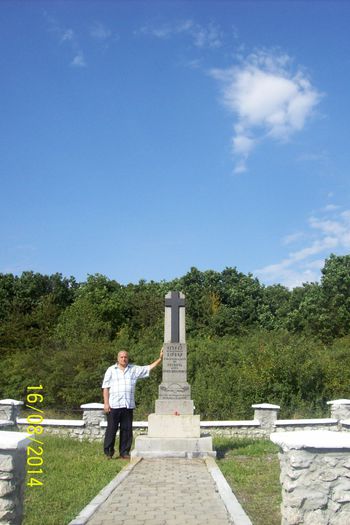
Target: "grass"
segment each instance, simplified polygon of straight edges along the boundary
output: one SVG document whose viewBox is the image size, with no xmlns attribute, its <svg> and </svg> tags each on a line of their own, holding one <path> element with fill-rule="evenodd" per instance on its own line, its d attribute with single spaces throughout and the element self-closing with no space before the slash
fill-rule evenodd
<svg viewBox="0 0 350 525">
<path fill-rule="evenodd" d="M 280 507 L 281 499 L 281 488 L 279 480 L 280 468 L 277 453 L 279 448 L 269 441 L 244 438 L 231 439 L 227 438 L 215 438 L 214 447 L 217 451 L 217 463 L 237 498 L 254 525 L 280 525 L 281 521 Z"/>
<path fill-rule="evenodd" d="M 107 461 L 103 455 L 101 442 L 78 441 L 73 439 L 53 436 L 37 437 L 44 442 L 43 449 L 43 475 L 36 475 L 37 479 L 43 482 L 43 486 L 26 487 L 25 496 L 25 517 L 22 525 L 67 525 L 126 464 L 121 460 Z M 280 525 L 281 519 L 279 510 L 281 489 L 279 482 L 279 464 L 277 456 L 278 448 L 270 442 L 261 440 L 215 438 L 214 443 L 218 456 L 218 464 L 235 494 L 254 525 Z"/>
<path fill-rule="evenodd" d="M 119 460 L 107 461 L 104 456 L 101 442 L 91 442 L 53 436 L 38 437 L 43 443 L 43 475 L 31 475 L 43 482 L 43 486 L 25 487 L 25 514 L 23 525 L 66 525 L 87 505 L 108 482 L 112 480 L 125 465 L 125 461 Z"/>
</svg>

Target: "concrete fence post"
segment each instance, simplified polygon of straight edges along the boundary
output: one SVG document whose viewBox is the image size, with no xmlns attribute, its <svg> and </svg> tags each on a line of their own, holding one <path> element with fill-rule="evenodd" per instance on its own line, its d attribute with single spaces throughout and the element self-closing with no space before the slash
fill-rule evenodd
<svg viewBox="0 0 350 525">
<path fill-rule="evenodd" d="M 262 429 L 268 434 L 269 434 L 274 430 L 275 426 L 275 422 L 277 419 L 280 408 L 280 406 L 267 403 L 260 404 L 253 404 L 251 408 L 254 408 L 254 420 L 259 421 Z"/>
<path fill-rule="evenodd" d="M 81 407 L 83 410 L 83 421 L 85 422 L 84 437 L 91 438 L 96 438 L 102 435 L 103 432 L 99 424 L 107 419 L 103 411 L 104 404 L 100 403 L 88 403 L 86 404 L 82 404 Z"/>
<path fill-rule="evenodd" d="M 19 432 L 1 431 L 0 434 L 0 523 L 3 525 L 21 525 L 23 516 L 23 505 L 26 470 L 26 447 L 30 442 L 28 434 Z"/>
<path fill-rule="evenodd" d="M 350 400 L 348 399 L 340 399 L 336 400 L 328 401 L 327 404 L 331 406 L 331 417 L 337 419 L 338 419 L 338 421 L 342 420 L 346 420 L 350 419 Z"/>
<path fill-rule="evenodd" d="M 11 422 L 15 425 L 17 421 L 17 417 L 19 417 L 20 410 L 24 402 L 18 400 L 10 399 L 4 399 L 0 401 L 0 420 L 7 420 Z"/>
</svg>

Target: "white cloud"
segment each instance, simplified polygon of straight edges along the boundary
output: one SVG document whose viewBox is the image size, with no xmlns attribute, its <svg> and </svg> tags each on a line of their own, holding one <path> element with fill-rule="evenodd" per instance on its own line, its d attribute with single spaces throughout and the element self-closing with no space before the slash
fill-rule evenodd
<svg viewBox="0 0 350 525">
<path fill-rule="evenodd" d="M 319 277 L 319 271 L 315 270 L 312 268 L 307 268 L 295 270 L 291 268 L 280 267 L 279 265 L 272 265 L 271 268 L 271 273 L 261 274 L 262 280 L 269 282 L 282 284 L 288 288 L 291 289 L 302 285 L 302 283 L 311 282 L 315 282 Z M 275 275 L 279 276 L 277 280 L 271 278 L 271 275 L 275 276 Z"/>
<path fill-rule="evenodd" d="M 76 67 L 86 67 L 87 65 L 84 57 L 82 52 L 80 50 L 74 57 L 72 61 L 71 62 L 71 66 Z"/>
<path fill-rule="evenodd" d="M 96 22 L 90 31 L 90 36 L 97 40 L 104 41 L 108 40 L 112 35 L 112 31 L 109 29 L 103 24 L 99 22 Z"/>
<path fill-rule="evenodd" d="M 328 216 L 319 217 L 313 216 L 308 219 L 308 229 L 304 232 L 284 237 L 284 244 L 288 244 L 297 240 L 304 239 L 306 245 L 298 250 L 291 252 L 280 262 L 266 266 L 255 271 L 258 277 L 268 284 L 273 283 L 280 283 L 291 288 L 299 286 L 304 282 L 317 281 L 320 277 L 320 270 L 324 264 L 324 260 L 332 253 L 347 253 L 350 249 L 350 209 L 340 213 L 334 213 L 332 217 Z M 336 212 L 338 207 L 334 206 L 330 211 Z"/>
<path fill-rule="evenodd" d="M 238 163 L 245 161 L 256 143 L 263 138 L 272 138 L 279 141 L 286 141 L 293 134 L 303 129 L 307 121 L 312 115 L 316 106 L 320 102 L 321 95 L 313 86 L 300 67 L 292 73 L 292 61 L 288 55 L 284 54 L 268 53 L 264 51 L 259 51 L 241 60 L 239 65 L 226 69 L 214 69 L 209 73 L 221 83 L 224 103 L 235 118 L 233 145 L 233 152 Z M 235 145 L 235 140 L 242 137 L 249 137 L 250 141 L 249 151 L 245 150 L 241 152 Z"/>
<path fill-rule="evenodd" d="M 233 150 L 235 154 L 239 159 L 235 166 L 234 171 L 237 174 L 247 171 L 246 161 L 250 153 L 254 147 L 256 141 L 247 136 L 243 134 L 236 134 L 232 140 L 232 144 Z"/>
<path fill-rule="evenodd" d="M 73 57 L 70 62 L 70 66 L 77 67 L 85 67 L 87 66 L 81 47 L 76 33 L 73 29 L 69 28 L 64 28 L 59 24 L 57 20 L 46 12 L 44 12 L 44 16 L 47 22 L 48 27 L 48 31 L 54 35 L 58 41 L 60 45 L 65 46 L 70 52 Z"/>
<path fill-rule="evenodd" d="M 282 240 L 282 244 L 284 245 L 288 245 L 296 242 L 300 240 L 304 237 L 304 233 L 302 232 L 295 232 L 297 233 L 290 234 L 285 236 Z"/>
<path fill-rule="evenodd" d="M 322 150 L 322 151 L 314 153 L 304 153 L 298 156 L 297 161 L 303 162 L 307 161 L 308 162 L 324 162 L 329 160 L 329 155 L 327 151 L 326 150 Z"/>
<path fill-rule="evenodd" d="M 324 211 L 326 212 L 338 210 L 340 207 L 340 206 L 332 204 L 329 204 L 325 206 Z"/>
<path fill-rule="evenodd" d="M 244 157 L 247 157 L 253 148 L 255 143 L 255 141 L 247 136 L 241 134 L 234 137 L 233 138 L 233 146 L 235 153 Z"/>
<path fill-rule="evenodd" d="M 144 26 L 136 33 L 151 36 L 162 39 L 168 39 L 175 36 L 181 35 L 185 35 L 190 37 L 194 46 L 198 48 L 211 48 L 213 49 L 222 47 L 223 41 L 223 34 L 218 25 L 211 23 L 206 26 L 193 22 L 191 19 L 183 20 L 176 23 L 166 24 L 157 27 L 151 26 Z"/>
<path fill-rule="evenodd" d="M 62 42 L 68 41 L 72 41 L 75 37 L 74 32 L 72 29 L 68 29 L 66 30 L 62 30 L 61 41 Z"/>
</svg>

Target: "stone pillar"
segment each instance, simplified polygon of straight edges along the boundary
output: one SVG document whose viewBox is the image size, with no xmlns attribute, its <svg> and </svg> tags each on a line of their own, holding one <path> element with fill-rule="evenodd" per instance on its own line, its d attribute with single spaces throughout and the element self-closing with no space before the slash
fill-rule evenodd
<svg viewBox="0 0 350 525">
<path fill-rule="evenodd" d="M 80 406 L 83 410 L 83 421 L 85 422 L 84 437 L 91 437 L 95 438 L 101 435 L 102 429 L 101 431 L 100 423 L 106 420 L 106 417 L 103 410 L 104 405 L 101 403 L 87 403 Z"/>
<path fill-rule="evenodd" d="M 191 401 L 191 388 L 187 380 L 187 350 L 185 328 L 185 297 L 183 293 L 175 292 L 169 292 L 165 297 L 164 346 L 163 344 L 164 352 L 162 368 L 162 382 L 159 386 L 159 396 L 155 403 L 155 413 L 163 415 L 193 415 L 194 411 L 193 399 Z"/>
<path fill-rule="evenodd" d="M 327 402 L 327 404 L 331 406 L 331 418 L 337 419 L 340 420 L 345 420 L 350 419 L 350 400 L 348 399 L 337 399 L 339 400 L 335 400 Z"/>
<path fill-rule="evenodd" d="M 26 448 L 29 443 L 28 434 L 16 432 L 0 431 L 0 523 L 3 525 L 21 525 L 23 516 L 23 505 L 24 491 L 26 472 Z"/>
<path fill-rule="evenodd" d="M 298 524 L 309 525 L 348 525 L 350 521 L 350 434 L 345 432 L 323 431 L 305 431 L 279 432 L 271 434 L 271 440 L 280 446 L 281 451 L 279 455 L 281 469 L 282 499 L 281 511 L 282 515 L 282 525 L 294 525 Z"/>
<path fill-rule="evenodd" d="M 0 419 L 11 421 L 16 425 L 17 419 L 18 416 L 19 418 L 19 413 L 22 406 L 24 402 L 12 399 L 2 399 L 4 400 L 0 400 Z"/>
<path fill-rule="evenodd" d="M 254 419 L 260 422 L 262 429 L 266 431 L 268 434 L 274 431 L 275 427 L 275 421 L 277 420 L 279 409 L 280 411 L 280 406 L 267 403 L 260 404 L 255 404 L 251 406 L 254 408 Z"/>
</svg>

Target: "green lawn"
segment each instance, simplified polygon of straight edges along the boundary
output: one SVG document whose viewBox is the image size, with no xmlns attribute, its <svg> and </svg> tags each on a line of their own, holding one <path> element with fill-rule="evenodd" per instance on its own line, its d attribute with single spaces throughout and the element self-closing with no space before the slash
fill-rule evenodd
<svg viewBox="0 0 350 525">
<path fill-rule="evenodd" d="M 43 482 L 43 486 L 26 487 L 25 498 L 25 517 L 23 525 L 67 525 L 94 496 L 125 466 L 125 462 L 118 460 L 107 461 L 104 457 L 101 442 L 89 442 L 51 436 L 39 437 L 44 443 L 43 447 L 44 471 L 43 475 L 35 477 Z M 279 525 L 281 520 L 279 510 L 281 489 L 279 482 L 279 465 L 277 457 L 277 447 L 268 441 L 245 439 L 228 439 L 216 438 L 213 443 L 218 453 L 218 464 L 237 497 L 255 525 Z"/>
<path fill-rule="evenodd" d="M 279 481 L 280 469 L 278 457 L 278 447 L 269 441 L 248 439 L 231 439 L 215 438 L 214 444 L 218 457 L 217 462 L 222 472 L 242 506 L 254 525 L 280 525 L 281 521 L 280 507 L 281 499 L 281 486 Z"/>
<path fill-rule="evenodd" d="M 38 437 L 43 443 L 43 466 L 44 474 L 40 476 L 34 476 L 39 480 L 43 481 L 43 486 L 26 487 L 25 498 L 25 517 L 23 525 L 64 525 L 70 522 L 108 482 L 112 480 L 125 464 L 123 460 L 114 460 L 108 461 L 104 456 L 101 442 L 90 442 L 51 436 Z"/>
</svg>

